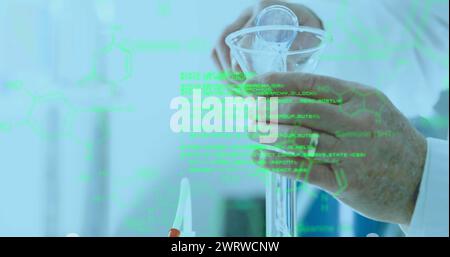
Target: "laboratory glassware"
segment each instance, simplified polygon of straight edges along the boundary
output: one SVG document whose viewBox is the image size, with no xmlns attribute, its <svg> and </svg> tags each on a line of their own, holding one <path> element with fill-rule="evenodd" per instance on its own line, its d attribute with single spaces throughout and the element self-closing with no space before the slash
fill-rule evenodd
<svg viewBox="0 0 450 257">
<path fill-rule="evenodd" d="M 192 229 L 192 213 L 191 192 L 189 180 L 186 177 L 181 180 L 180 187 L 179 199 L 176 213 L 172 228 L 169 231 L 169 237 L 194 237 L 195 233 Z"/>
<path fill-rule="evenodd" d="M 290 71 L 307 72 L 313 72 L 318 63 L 320 54 L 331 38 L 325 31 L 310 27 L 298 26 L 301 17 L 296 17 L 294 13 L 286 7 L 277 5 L 267 7 L 257 16 L 255 26 L 239 30 L 228 35 L 225 40 L 230 49 L 233 62 L 237 62 L 244 74 L 260 74 L 268 72 L 286 72 Z M 296 236 L 296 181 L 292 179 L 273 173 L 268 173 L 266 188 L 266 236 Z"/>
</svg>

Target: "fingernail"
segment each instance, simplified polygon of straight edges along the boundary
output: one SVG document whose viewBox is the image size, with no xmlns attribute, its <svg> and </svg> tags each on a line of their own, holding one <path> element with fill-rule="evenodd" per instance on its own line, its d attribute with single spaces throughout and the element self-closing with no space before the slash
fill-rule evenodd
<svg viewBox="0 0 450 257">
<path fill-rule="evenodd" d="M 255 132 L 249 132 L 248 135 L 249 139 L 251 139 L 253 141 L 259 142 L 259 134 Z"/>
<path fill-rule="evenodd" d="M 261 150 L 255 150 L 253 153 L 252 158 L 254 162 L 258 163 L 261 157 Z"/>
</svg>

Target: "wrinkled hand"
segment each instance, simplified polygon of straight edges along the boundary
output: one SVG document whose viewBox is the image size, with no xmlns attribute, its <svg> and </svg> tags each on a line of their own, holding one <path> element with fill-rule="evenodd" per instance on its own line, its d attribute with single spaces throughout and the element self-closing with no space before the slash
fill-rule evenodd
<svg viewBox="0 0 450 257">
<path fill-rule="evenodd" d="M 321 20 L 309 9 L 303 5 L 274 0 L 266 0 L 260 2 L 256 5 L 248 8 L 231 24 L 225 28 L 221 34 L 217 43 L 211 54 L 213 60 L 218 69 L 224 72 L 241 71 L 239 65 L 235 63 L 235 67 L 231 67 L 231 61 L 230 50 L 225 42 L 225 38 L 231 33 L 244 28 L 254 26 L 254 21 L 257 16 L 265 7 L 276 4 L 279 5 L 283 5 L 289 8 L 300 18 L 301 16 L 300 25 L 318 28 L 323 28 Z"/>
<path fill-rule="evenodd" d="M 408 121 L 383 94 L 372 88 L 355 83 L 327 77 L 296 73 L 273 73 L 255 77 L 245 83 L 247 84 L 280 84 L 284 86 L 271 88 L 270 95 L 278 95 L 282 92 L 289 92 L 289 96 L 280 97 L 279 101 L 290 99 L 287 103 L 279 104 L 279 136 L 273 147 L 287 151 L 255 150 L 253 157 L 255 162 L 265 168 L 319 186 L 364 215 L 373 219 L 407 225 L 409 224 L 414 208 L 426 157 L 426 140 L 410 125 Z M 315 151 L 314 155 L 305 155 L 305 149 L 300 146 L 314 145 Z M 311 138 L 303 135 L 318 135 L 318 144 L 311 144 Z M 251 138 L 257 139 L 258 135 L 252 134 Z M 255 95 L 261 93 L 254 91 L 249 93 Z M 295 136 L 287 137 L 282 134 Z"/>
</svg>

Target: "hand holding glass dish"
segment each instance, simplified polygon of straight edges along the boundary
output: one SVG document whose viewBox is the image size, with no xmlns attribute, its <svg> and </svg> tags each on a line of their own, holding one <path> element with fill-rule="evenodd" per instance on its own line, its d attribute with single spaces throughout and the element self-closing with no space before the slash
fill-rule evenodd
<svg viewBox="0 0 450 257">
<path fill-rule="evenodd" d="M 316 28 L 298 26 L 300 18 L 295 15 L 289 8 L 279 5 L 272 5 L 262 10 L 256 19 L 255 27 L 245 28 L 229 34 L 225 40 L 231 52 L 231 67 L 236 67 L 236 62 L 244 73 L 252 73 L 260 74 L 270 72 L 287 72 L 292 71 L 311 72 L 316 68 L 321 50 L 324 48 L 329 38 L 324 31 Z M 266 236 L 296 236 L 296 181 L 271 172 L 267 177 L 268 181 L 266 188 Z M 317 139 L 312 138 L 311 145 L 317 144 Z"/>
</svg>

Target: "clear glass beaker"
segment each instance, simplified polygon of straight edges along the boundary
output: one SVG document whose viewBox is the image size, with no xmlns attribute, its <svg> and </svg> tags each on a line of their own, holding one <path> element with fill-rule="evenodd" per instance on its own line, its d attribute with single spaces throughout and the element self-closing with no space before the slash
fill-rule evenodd
<svg viewBox="0 0 450 257">
<path fill-rule="evenodd" d="M 329 35 L 323 30 L 308 27 L 284 25 L 269 25 L 267 26 L 259 26 L 247 28 L 237 31 L 228 35 L 225 40 L 230 49 L 231 53 L 232 62 L 238 64 L 244 74 L 262 74 L 268 72 L 290 72 L 294 71 L 301 72 L 310 73 L 314 71 L 318 63 L 320 53 L 331 39 Z M 296 222 L 296 181 L 292 179 L 273 173 L 268 173 L 267 177 L 266 196 L 266 236 L 296 236 L 297 227 Z M 292 35 L 294 40 L 290 42 L 287 48 L 279 47 L 270 47 L 269 43 L 264 48 L 259 47 L 262 35 Z"/>
</svg>

